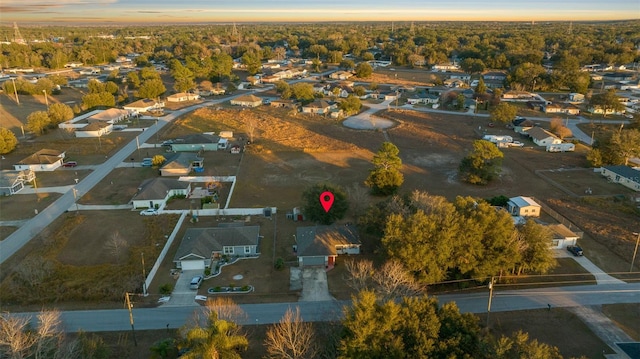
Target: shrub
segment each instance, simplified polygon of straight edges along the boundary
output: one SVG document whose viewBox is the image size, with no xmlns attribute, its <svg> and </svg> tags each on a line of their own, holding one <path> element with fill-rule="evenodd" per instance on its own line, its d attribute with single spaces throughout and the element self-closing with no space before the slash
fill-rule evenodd
<svg viewBox="0 0 640 359">
<path fill-rule="evenodd" d="M 243 291 L 248 291 L 250 287 L 247 285 L 244 286 L 240 289 Z"/>
<path fill-rule="evenodd" d="M 275 269 L 278 270 L 282 270 L 284 267 L 284 262 L 283 258 L 278 258 L 275 263 L 274 266 Z"/>
<path fill-rule="evenodd" d="M 164 284 L 159 287 L 160 294 L 164 295 L 168 295 L 172 293 L 173 287 L 171 284 L 167 283 Z"/>
<path fill-rule="evenodd" d="M 211 275 L 211 269 L 209 268 L 205 268 L 205 269 L 204 273 L 206 277 L 207 276 Z"/>
</svg>

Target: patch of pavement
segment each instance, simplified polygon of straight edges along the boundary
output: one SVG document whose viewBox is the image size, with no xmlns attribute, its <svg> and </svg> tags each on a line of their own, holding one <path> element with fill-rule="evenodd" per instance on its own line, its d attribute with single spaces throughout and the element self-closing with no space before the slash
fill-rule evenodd
<svg viewBox="0 0 640 359">
<path fill-rule="evenodd" d="M 327 277 L 325 269 L 321 267 L 309 267 L 302 269 L 302 293 L 299 301 L 327 301 L 336 300 L 329 294 Z"/>
<path fill-rule="evenodd" d="M 170 299 L 162 306 L 196 306 L 198 305 L 195 301 L 198 292 L 189 288 L 190 282 L 193 277 L 198 275 L 202 275 L 202 271 L 198 270 L 192 270 L 190 271 L 183 271 L 179 276 L 175 284 L 175 286 L 171 294 Z"/>
</svg>

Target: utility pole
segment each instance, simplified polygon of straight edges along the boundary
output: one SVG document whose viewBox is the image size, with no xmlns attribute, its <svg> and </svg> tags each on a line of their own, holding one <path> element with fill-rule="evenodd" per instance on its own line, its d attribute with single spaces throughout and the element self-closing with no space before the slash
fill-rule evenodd
<svg viewBox="0 0 640 359">
<path fill-rule="evenodd" d="M 148 296 L 146 284 L 146 275 L 144 257 L 144 252 L 141 252 L 142 267 L 143 279 L 143 296 Z"/>
<path fill-rule="evenodd" d="M 640 241 L 640 232 L 637 233 L 635 232 L 634 231 L 633 235 L 637 235 L 637 237 L 634 251 L 632 259 L 630 268 L 630 272 L 632 272 L 638 248 Z"/>
<path fill-rule="evenodd" d="M 19 106 L 20 104 L 19 99 L 17 91 L 17 88 L 15 84 L 15 80 L 12 76 L 11 78 L 14 90 L 14 94 L 16 98 L 16 102 Z M 23 135 L 24 137 L 24 132 Z"/>
<path fill-rule="evenodd" d="M 137 346 L 137 342 L 135 334 L 134 325 L 134 321 L 132 313 L 132 305 L 130 301 L 130 293 L 126 292 L 125 295 L 125 303 L 129 312 L 129 315 L 132 332 L 133 335 L 134 345 Z"/>
<path fill-rule="evenodd" d="M 42 90 L 44 94 L 45 98 L 45 101 L 47 108 L 49 107 L 48 98 L 46 91 L 47 90 Z"/>
<path fill-rule="evenodd" d="M 486 326 L 489 327 L 489 321 L 491 309 L 492 299 L 494 283 L 494 277 L 492 276 L 489 284 L 489 288 L 490 290 L 488 302 L 487 317 L 487 321 Z"/>
</svg>

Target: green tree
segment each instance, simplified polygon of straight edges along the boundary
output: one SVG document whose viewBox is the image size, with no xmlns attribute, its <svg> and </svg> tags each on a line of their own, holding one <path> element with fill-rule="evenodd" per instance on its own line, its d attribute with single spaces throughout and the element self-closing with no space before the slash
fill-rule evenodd
<svg viewBox="0 0 640 359">
<path fill-rule="evenodd" d="M 154 67 L 144 67 L 139 71 L 139 75 L 142 81 L 153 80 L 153 79 L 157 80 L 161 79 L 160 75 Z"/>
<path fill-rule="evenodd" d="M 141 82 L 137 72 L 131 71 L 133 72 L 129 72 L 126 77 L 128 85 L 130 83 L 133 88 L 137 88 L 139 87 Z"/>
<path fill-rule="evenodd" d="M 194 81 L 195 77 L 192 71 L 188 68 L 184 66 L 177 60 L 173 60 L 171 68 L 171 74 L 174 78 L 174 90 L 178 92 L 184 92 L 195 87 Z"/>
<path fill-rule="evenodd" d="M 460 64 L 460 68 L 464 71 L 468 73 L 479 73 L 484 71 L 486 67 L 484 63 L 481 59 L 471 58 L 465 58 Z"/>
<path fill-rule="evenodd" d="M 503 123 L 507 123 L 512 121 L 515 117 L 517 113 L 517 107 L 506 102 L 501 102 L 496 106 L 495 106 L 491 112 L 491 117 L 494 121 Z"/>
<path fill-rule="evenodd" d="M 402 161 L 399 156 L 399 149 L 393 144 L 389 142 L 384 142 L 379 150 L 373 158 L 372 162 L 374 167 L 370 172 L 365 184 L 372 189 L 373 194 L 380 195 L 388 195 L 396 192 L 405 180 L 400 170 L 402 166 Z"/>
<path fill-rule="evenodd" d="M 427 212 L 419 208 L 415 213 L 407 215 L 399 214 L 392 214 L 387 217 L 382 244 L 385 251 L 390 258 L 402 262 L 407 270 L 413 274 L 418 281 L 429 284 L 444 280 L 447 276 L 447 270 L 450 266 L 454 240 L 458 231 L 457 227 L 455 210 L 450 203 L 441 203 L 434 210 Z"/>
<path fill-rule="evenodd" d="M 316 45 L 311 45 L 309 48 L 309 52 L 314 53 L 312 54 L 316 55 L 316 59 L 320 59 L 320 55 L 326 55 L 328 52 L 327 48 L 323 45 L 314 44 Z"/>
<path fill-rule="evenodd" d="M 483 140 L 476 140 L 473 144 L 473 151 L 463 159 L 459 167 L 459 171 L 462 179 L 467 182 L 473 184 L 486 184 L 498 175 L 501 170 L 502 160 L 504 156 L 502 152 L 491 142 Z"/>
<path fill-rule="evenodd" d="M 628 165 L 629 158 L 640 157 L 640 130 L 634 129 L 630 130 L 622 130 L 614 132 L 611 137 L 609 149 L 617 154 L 617 157 L 621 158 L 624 165 Z"/>
<path fill-rule="evenodd" d="M 291 88 L 292 96 L 297 100 L 304 103 L 308 103 L 314 100 L 314 96 L 313 85 L 309 83 L 303 82 L 299 82 L 292 85 Z"/>
<path fill-rule="evenodd" d="M 340 103 L 339 107 L 349 115 L 356 114 L 360 111 L 360 110 L 362 106 L 360 99 L 356 96 L 350 95 L 345 99 L 343 99 Z"/>
<path fill-rule="evenodd" d="M 610 89 L 603 93 L 593 95 L 590 102 L 591 106 L 602 109 L 605 117 L 607 113 L 623 111 L 624 110 L 624 106 L 619 100 L 615 89 Z"/>
<path fill-rule="evenodd" d="M 531 358 L 529 359 L 562 359 L 563 357 L 559 352 L 558 348 L 544 343 L 541 343 L 534 339 L 530 341 L 528 333 L 519 330 L 508 337 L 502 336 L 492 347 L 492 357 L 496 359 Z"/>
<path fill-rule="evenodd" d="M 160 79 L 148 79 L 150 80 L 145 80 L 139 88 L 137 93 L 137 97 L 142 98 L 157 98 L 166 92 L 166 89 L 163 83 Z"/>
<path fill-rule="evenodd" d="M 47 112 L 50 119 L 51 125 L 57 125 L 60 123 L 73 119 L 74 115 L 73 111 L 70 106 L 63 103 L 55 103 L 50 105 Z"/>
<path fill-rule="evenodd" d="M 212 71 L 212 75 L 217 81 L 221 81 L 222 78 L 230 76 L 232 72 L 233 66 L 233 58 L 229 54 L 222 52 L 212 55 L 212 64 L 213 62 Z"/>
<path fill-rule="evenodd" d="M 111 107 L 115 106 L 115 99 L 113 95 L 107 92 L 103 92 L 99 93 L 91 93 L 87 94 L 82 97 L 82 102 L 83 108 L 88 109 L 101 106 L 106 107 Z"/>
<path fill-rule="evenodd" d="M 246 68 L 250 76 L 260 72 L 262 66 L 260 54 L 256 51 L 248 51 L 243 54 L 241 59 L 242 63 Z"/>
<path fill-rule="evenodd" d="M 356 76 L 360 78 L 368 78 L 372 75 L 373 71 L 373 69 L 369 63 L 365 62 L 361 62 L 356 66 L 355 70 L 356 72 Z"/>
<path fill-rule="evenodd" d="M 482 77 L 480 77 L 480 78 L 477 85 L 474 90 L 475 94 L 481 95 L 486 93 L 487 88 L 484 81 Z"/>
<path fill-rule="evenodd" d="M 466 278 L 483 278 L 504 273 L 514 268 L 520 257 L 515 236 L 515 230 L 514 223 L 510 215 L 505 211 L 497 211 L 488 202 L 470 197 L 457 197 L 454 203 L 456 209 L 459 233 L 454 239 L 451 268 Z"/>
<path fill-rule="evenodd" d="M 520 246 L 523 248 L 521 262 L 518 263 L 518 274 L 525 272 L 533 272 L 545 274 L 556 266 L 557 262 L 552 251 L 549 246 L 552 241 L 553 237 L 551 230 L 547 227 L 537 223 L 530 218 L 526 223 L 518 228 L 521 239 L 524 245 Z"/>
<path fill-rule="evenodd" d="M 345 70 L 350 70 L 354 68 L 355 68 L 355 64 L 353 60 L 347 59 L 341 61 L 339 67 Z"/>
<path fill-rule="evenodd" d="M 292 93 L 292 91 L 290 85 L 286 82 L 282 80 L 275 82 L 275 84 L 276 92 L 280 94 L 282 99 L 287 99 L 291 97 Z"/>
<path fill-rule="evenodd" d="M 217 311 L 210 311 L 207 319 L 207 323 L 205 327 L 196 327 L 187 331 L 179 347 L 191 349 L 186 353 L 181 358 L 190 359 L 208 358 L 235 359 L 241 359 L 240 353 L 246 350 L 248 346 L 248 341 L 245 336 L 237 334 L 237 326 L 234 322 L 218 319 Z"/>
<path fill-rule="evenodd" d="M 303 192 L 302 197 L 304 205 L 303 209 L 304 213 L 309 220 L 320 223 L 324 225 L 328 225 L 344 217 L 349 206 L 346 193 L 341 187 L 329 184 L 317 184 L 308 188 Z M 329 211 L 325 211 L 320 200 L 320 195 L 327 191 L 332 193 L 334 197 L 333 203 Z"/>
<path fill-rule="evenodd" d="M 26 128 L 30 131 L 37 135 L 42 135 L 45 131 L 50 122 L 49 117 L 46 111 L 37 111 L 32 113 L 27 117 L 27 121 Z"/>
<path fill-rule="evenodd" d="M 456 106 L 455 106 L 457 110 L 462 110 L 464 107 L 464 103 L 466 99 L 464 95 L 461 93 L 459 93 L 456 97 Z"/>
<path fill-rule="evenodd" d="M 6 154 L 12 151 L 17 145 L 18 141 L 14 133 L 6 128 L 0 126 L 0 154 Z"/>
</svg>

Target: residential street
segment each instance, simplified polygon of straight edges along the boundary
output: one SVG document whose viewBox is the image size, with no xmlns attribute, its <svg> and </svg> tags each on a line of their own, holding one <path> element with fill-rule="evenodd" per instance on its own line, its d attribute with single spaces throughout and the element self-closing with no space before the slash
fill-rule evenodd
<svg viewBox="0 0 640 359">
<path fill-rule="evenodd" d="M 502 291 L 495 289 L 491 311 L 496 312 L 546 308 L 569 307 L 587 306 L 616 303 L 640 303 L 640 283 L 632 284 L 610 284 Z M 248 316 L 240 324 L 246 325 L 257 324 L 269 324 L 278 322 L 289 307 L 300 307 L 301 313 L 305 321 L 327 321 L 339 319 L 342 314 L 342 308 L 349 301 L 326 301 L 318 302 L 276 303 L 239 305 Z M 128 312 L 125 308 L 116 310 L 105 310 L 71 311 L 62 312 L 62 321 L 66 331 L 73 332 L 80 330 L 89 332 L 98 331 L 125 331 L 131 329 Z M 190 306 L 163 306 L 156 308 L 135 309 L 135 297 L 133 306 L 134 328 L 140 330 L 157 329 L 178 328 L 186 323 L 201 309 Z M 461 312 L 482 313 L 487 312 L 489 290 L 483 293 L 464 293 L 438 296 L 440 304 L 455 301 Z M 35 313 L 13 313 L 13 315 L 29 315 L 35 318 Z"/>
<path fill-rule="evenodd" d="M 158 118 L 157 123 L 142 131 L 138 137 L 127 144 L 118 152 L 102 164 L 98 166 L 86 177 L 76 185 L 68 188 L 65 193 L 48 207 L 37 215 L 24 223 L 24 224 L 0 243 L 0 263 L 2 263 L 15 253 L 63 213 L 74 205 L 74 197 L 73 188 L 77 191 L 77 198 L 81 197 L 88 192 L 116 167 L 127 160 L 131 154 L 137 149 L 137 143 L 144 143 L 152 137 L 156 132 L 176 118 L 184 114 L 201 107 L 212 106 L 242 95 L 242 94 L 206 102 L 175 111 L 163 117 Z"/>
</svg>

